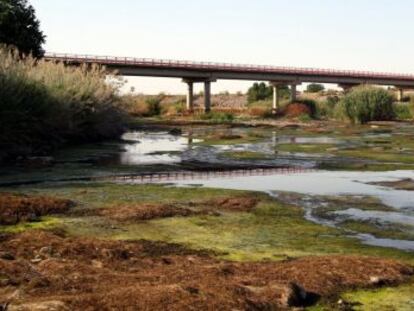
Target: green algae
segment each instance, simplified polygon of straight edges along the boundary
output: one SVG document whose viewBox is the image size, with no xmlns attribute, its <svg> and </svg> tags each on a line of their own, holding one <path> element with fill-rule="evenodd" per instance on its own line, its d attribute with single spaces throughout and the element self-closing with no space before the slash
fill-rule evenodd
<svg viewBox="0 0 414 311">
<path fill-rule="evenodd" d="M 414 282 L 396 287 L 389 287 L 372 290 L 360 290 L 346 293 L 342 295 L 344 300 L 354 304 L 354 310 L 373 311 L 410 311 L 414 309 Z"/>
<path fill-rule="evenodd" d="M 242 160 L 261 160 L 270 159 L 271 157 L 270 155 L 262 152 L 246 151 L 227 151 L 229 152 L 224 152 L 219 155 L 229 159 Z"/>
<path fill-rule="evenodd" d="M 41 217 L 38 221 L 34 222 L 26 222 L 20 223 L 16 225 L 4 226 L 0 226 L 0 232 L 5 233 L 18 233 L 23 232 L 29 230 L 48 230 L 56 228 L 61 226 L 64 222 L 61 218 L 53 217 Z"/>
<path fill-rule="evenodd" d="M 221 257 L 232 260 L 275 260 L 312 255 L 335 254 L 357 254 L 390 257 L 414 262 L 414 256 L 410 253 L 387 248 L 383 248 L 364 245 L 357 239 L 346 236 L 342 230 L 319 225 L 304 219 L 304 212 L 302 208 L 281 202 L 262 193 L 203 188 L 180 188 L 162 185 L 132 185 L 101 183 L 77 183 L 79 184 L 45 185 L 34 187 L 23 187 L 17 190 L 35 194 L 45 194 L 73 200 L 78 204 L 72 211 L 87 211 L 102 207 L 115 208 L 120 205 L 143 203 L 157 203 L 180 204 L 180 206 L 191 206 L 191 203 L 226 197 L 245 195 L 254 196 L 261 201 L 253 212 L 219 212 L 218 216 L 200 216 L 167 218 L 133 223 L 115 223 L 103 217 L 92 216 L 74 217 L 69 215 L 59 218 L 60 224 L 69 234 L 80 236 L 93 236 L 103 238 L 127 240 L 137 240 L 142 239 L 164 241 L 182 244 L 195 249 L 206 249 L 216 251 Z"/>
<path fill-rule="evenodd" d="M 356 232 L 370 234 L 378 238 L 385 238 L 403 240 L 414 240 L 414 226 L 406 225 L 402 224 L 386 223 L 378 223 L 373 221 L 367 220 L 357 220 L 349 219 L 337 224 L 342 228 Z"/>
</svg>

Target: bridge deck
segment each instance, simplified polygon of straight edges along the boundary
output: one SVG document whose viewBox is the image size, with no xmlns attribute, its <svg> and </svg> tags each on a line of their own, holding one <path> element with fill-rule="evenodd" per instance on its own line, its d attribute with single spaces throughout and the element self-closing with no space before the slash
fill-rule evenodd
<svg viewBox="0 0 414 311">
<path fill-rule="evenodd" d="M 303 68 L 261 65 L 238 64 L 209 62 L 197 62 L 191 61 L 169 60 L 141 58 L 84 55 L 47 53 L 44 58 L 49 61 L 62 61 L 66 63 L 78 64 L 85 63 L 94 63 L 107 66 L 113 68 L 120 68 L 125 67 L 134 68 L 173 69 L 189 71 L 206 72 L 246 73 L 261 74 L 270 74 L 294 76 L 303 78 L 316 76 L 330 78 L 340 78 L 385 80 L 389 80 L 390 84 L 401 82 L 412 84 L 414 87 L 414 74 L 408 74 L 380 72 L 348 70 L 320 69 L 316 68 Z"/>
</svg>

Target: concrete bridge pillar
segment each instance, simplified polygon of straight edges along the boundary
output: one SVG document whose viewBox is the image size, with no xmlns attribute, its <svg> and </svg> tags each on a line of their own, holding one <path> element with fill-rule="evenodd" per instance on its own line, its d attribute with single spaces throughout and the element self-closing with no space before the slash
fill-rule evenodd
<svg viewBox="0 0 414 311">
<path fill-rule="evenodd" d="M 291 87 L 291 96 L 290 100 L 292 103 L 296 101 L 297 86 L 296 84 L 292 84 Z"/>
<path fill-rule="evenodd" d="M 187 91 L 186 102 L 186 107 L 187 111 L 193 112 L 194 108 L 193 104 L 194 102 L 193 87 L 193 83 L 192 81 L 188 81 L 186 82 L 188 87 Z"/>
<path fill-rule="evenodd" d="M 280 95 L 281 85 L 276 83 L 271 83 L 273 88 L 273 98 L 272 109 L 272 113 L 275 114 L 279 111 L 280 107 Z"/>
<path fill-rule="evenodd" d="M 297 86 L 301 84 L 302 83 L 292 83 L 291 86 L 291 96 L 290 100 L 292 103 L 296 101 L 297 97 Z"/>
<path fill-rule="evenodd" d="M 211 80 L 210 82 L 209 80 L 204 82 L 204 103 L 205 113 L 209 113 L 211 110 Z"/>
<path fill-rule="evenodd" d="M 404 89 L 402 88 L 397 88 L 397 101 L 401 102 L 403 100 L 404 96 Z"/>
</svg>

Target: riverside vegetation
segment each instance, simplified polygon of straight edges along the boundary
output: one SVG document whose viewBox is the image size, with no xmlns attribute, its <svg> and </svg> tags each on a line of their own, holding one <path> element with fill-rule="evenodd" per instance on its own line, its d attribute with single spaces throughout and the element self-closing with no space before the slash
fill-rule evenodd
<svg viewBox="0 0 414 311">
<path fill-rule="evenodd" d="M 111 138 L 115 137 L 123 132 L 125 123 L 125 115 L 121 107 L 118 91 L 121 81 L 113 76 L 107 77 L 107 72 L 102 68 L 95 66 L 83 66 L 79 68 L 67 67 L 60 63 L 50 63 L 30 57 L 21 58 L 16 50 L 0 48 L 0 160 L 11 159 L 21 156 L 36 154 L 45 154 L 67 143 L 81 143 Z"/>
</svg>

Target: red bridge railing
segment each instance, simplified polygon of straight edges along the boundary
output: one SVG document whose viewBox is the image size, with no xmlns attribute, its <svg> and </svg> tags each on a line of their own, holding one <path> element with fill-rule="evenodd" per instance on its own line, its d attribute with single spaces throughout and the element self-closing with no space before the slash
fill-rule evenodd
<svg viewBox="0 0 414 311">
<path fill-rule="evenodd" d="M 215 70 L 235 72 L 250 72 L 307 75 L 335 76 L 342 77 L 354 77 L 365 78 L 388 79 L 410 81 L 414 81 L 414 74 L 389 73 L 385 72 L 360 71 L 352 70 L 343 70 L 308 68 L 259 65 L 210 62 L 201 62 L 173 60 L 169 60 L 145 58 L 121 57 L 71 54 L 53 53 L 46 53 L 45 59 L 52 61 L 61 61 L 71 63 L 95 63 L 105 65 L 120 65 L 146 67 L 177 68 L 183 68 L 195 70 Z"/>
</svg>

